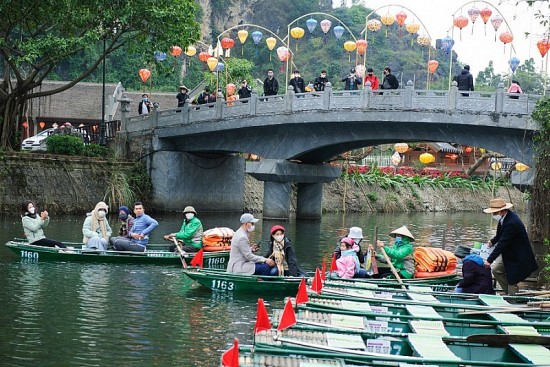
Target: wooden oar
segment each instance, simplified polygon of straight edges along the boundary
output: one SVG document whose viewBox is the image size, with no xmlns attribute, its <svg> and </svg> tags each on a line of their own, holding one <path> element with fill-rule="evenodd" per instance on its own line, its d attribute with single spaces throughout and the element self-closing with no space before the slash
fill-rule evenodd
<svg viewBox="0 0 550 367">
<path fill-rule="evenodd" d="M 393 274 L 401 285 L 402 290 L 403 289 L 406 289 L 406 287 L 403 282 L 401 278 L 393 265 L 390 258 L 389 257 L 385 251 L 384 247 L 381 247 L 379 248 L 384 256 L 385 259 L 389 265 L 391 270 Z"/>
<path fill-rule="evenodd" d="M 374 248 L 372 252 L 371 250 L 371 267 L 373 274 L 377 274 L 379 273 L 378 268 L 378 266 L 375 255 L 374 254 Z M 375 247 L 378 240 L 378 226 L 375 226 L 374 231 L 374 240 L 373 242 Z"/>
<path fill-rule="evenodd" d="M 172 239 L 180 255 L 180 259 L 184 268 L 187 269 L 188 267 L 184 257 L 187 255 L 183 249 L 181 248 L 179 243 L 175 237 L 172 238 Z"/>
<path fill-rule="evenodd" d="M 512 343 L 521 344 L 534 344 L 546 346 L 550 346 L 550 337 L 545 336 L 533 335 L 520 335 L 498 334 L 475 334 L 467 336 L 466 341 L 470 343 L 480 343 L 487 344 L 491 346 L 505 346 Z"/>
</svg>

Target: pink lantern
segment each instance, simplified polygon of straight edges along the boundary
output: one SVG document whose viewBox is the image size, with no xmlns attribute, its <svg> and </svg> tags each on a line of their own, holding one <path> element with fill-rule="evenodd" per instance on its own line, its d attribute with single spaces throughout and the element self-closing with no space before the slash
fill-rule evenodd
<svg viewBox="0 0 550 367">
<path fill-rule="evenodd" d="M 284 72 L 285 70 L 285 65 L 284 63 L 289 60 L 290 56 L 290 53 L 287 47 L 282 46 L 278 48 L 277 49 L 277 55 L 279 59 L 281 62 L 281 70 L 279 71 Z"/>
<path fill-rule="evenodd" d="M 492 18 L 491 19 L 491 24 L 492 24 L 495 31 L 496 32 L 502 23 L 503 22 L 503 18 L 499 15 L 497 14 Z"/>
<path fill-rule="evenodd" d="M 430 60 L 428 63 L 428 68 L 430 73 L 433 74 L 437 69 L 439 64 L 438 61 L 434 60 Z"/>
<path fill-rule="evenodd" d="M 407 14 L 403 11 L 399 11 L 395 16 L 396 19 L 399 26 L 400 27 L 402 27 L 407 17 Z"/>
<path fill-rule="evenodd" d="M 474 6 L 468 10 L 468 14 L 472 23 L 473 25 L 477 19 L 478 18 L 480 14 L 480 10 Z"/>
<path fill-rule="evenodd" d="M 324 37 L 323 38 L 325 44 L 327 41 L 327 33 L 330 29 L 332 24 L 330 20 L 326 19 L 325 19 L 320 22 L 320 24 L 321 28 L 324 33 Z"/>
</svg>

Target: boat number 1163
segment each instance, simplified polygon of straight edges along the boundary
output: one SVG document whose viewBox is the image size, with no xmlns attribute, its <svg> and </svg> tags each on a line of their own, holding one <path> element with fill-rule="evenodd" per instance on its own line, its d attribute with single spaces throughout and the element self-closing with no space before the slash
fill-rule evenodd
<svg viewBox="0 0 550 367">
<path fill-rule="evenodd" d="M 217 290 L 232 291 L 235 289 L 235 285 L 233 282 L 225 280 L 215 279 L 213 280 L 212 281 L 212 289 Z"/>
</svg>

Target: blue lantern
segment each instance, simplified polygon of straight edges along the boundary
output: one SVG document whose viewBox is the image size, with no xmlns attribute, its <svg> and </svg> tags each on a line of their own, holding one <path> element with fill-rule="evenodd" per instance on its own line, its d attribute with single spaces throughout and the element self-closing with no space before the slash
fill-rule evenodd
<svg viewBox="0 0 550 367">
<path fill-rule="evenodd" d="M 160 62 L 166 60 L 167 56 L 168 55 L 164 52 L 158 51 L 157 50 L 154 54 L 155 59 Z"/>
<path fill-rule="evenodd" d="M 447 36 L 441 40 L 441 48 L 448 56 L 451 50 L 454 45 L 454 41 L 451 37 Z"/>
<path fill-rule="evenodd" d="M 338 25 L 333 28 L 333 31 L 338 41 L 341 38 L 344 32 L 344 28 L 342 26 Z"/>
<path fill-rule="evenodd" d="M 509 60 L 509 64 L 513 74 L 515 71 L 519 65 L 520 64 L 520 60 L 516 57 L 514 56 Z"/>
<path fill-rule="evenodd" d="M 258 45 L 261 40 L 263 35 L 262 32 L 258 31 L 254 31 L 251 35 L 254 43 L 256 45 Z"/>
<path fill-rule="evenodd" d="M 218 63 L 215 67 L 213 71 L 216 72 L 220 72 L 224 71 L 225 67 L 224 63 L 220 62 L 218 62 Z"/>
<path fill-rule="evenodd" d="M 307 27 L 310 33 L 311 34 L 315 29 L 318 23 L 315 19 L 311 18 L 312 19 L 308 19 L 306 22 Z"/>
</svg>

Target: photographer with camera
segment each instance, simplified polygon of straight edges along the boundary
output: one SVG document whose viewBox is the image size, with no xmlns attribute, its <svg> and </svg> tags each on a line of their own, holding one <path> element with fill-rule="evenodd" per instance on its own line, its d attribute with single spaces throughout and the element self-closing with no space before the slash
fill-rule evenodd
<svg viewBox="0 0 550 367">
<path fill-rule="evenodd" d="M 152 107 L 152 105 L 148 98 L 148 96 L 147 94 L 143 94 L 142 97 L 142 101 L 139 102 L 138 107 L 138 113 L 141 115 L 150 113 L 150 111 Z"/>
<path fill-rule="evenodd" d="M 355 68 L 351 68 L 353 69 L 350 69 L 350 74 L 346 77 L 341 80 L 346 83 L 345 84 L 345 90 L 358 90 L 358 86 L 362 84 L 362 79 L 356 75 L 356 71 Z"/>
</svg>

